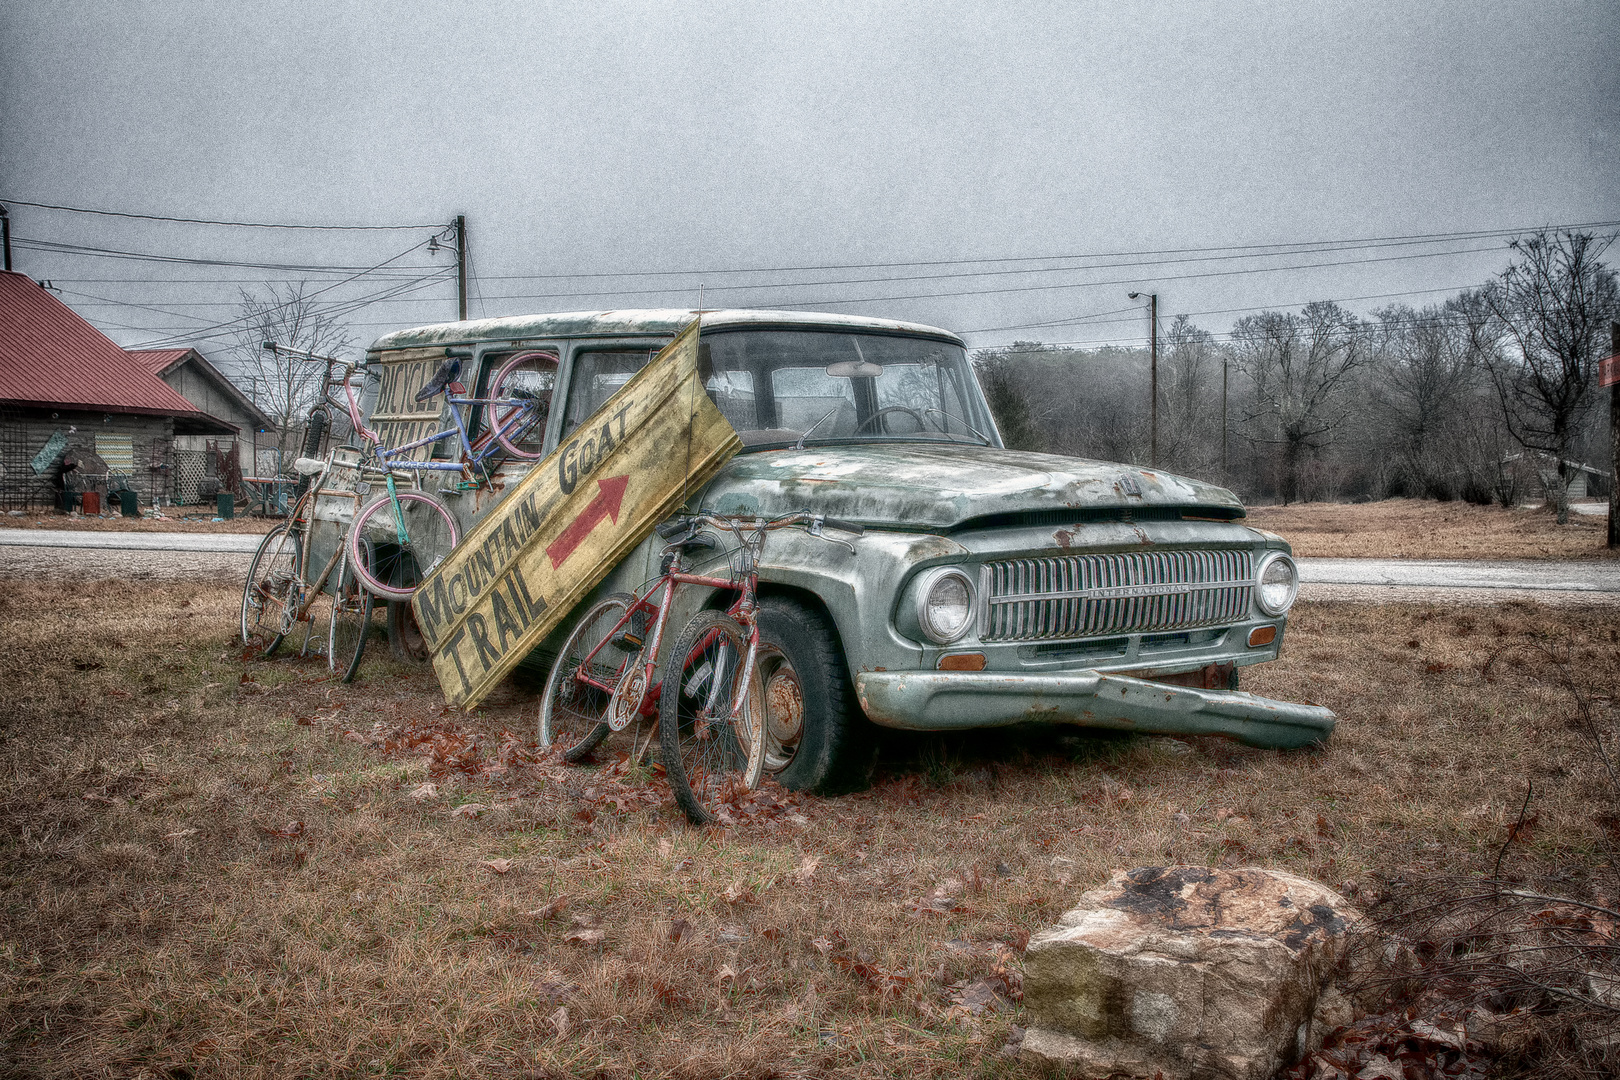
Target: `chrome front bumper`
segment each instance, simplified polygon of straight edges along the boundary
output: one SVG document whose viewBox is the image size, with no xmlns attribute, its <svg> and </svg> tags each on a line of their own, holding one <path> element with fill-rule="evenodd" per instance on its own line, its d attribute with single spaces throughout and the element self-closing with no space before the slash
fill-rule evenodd
<svg viewBox="0 0 1620 1080">
<path fill-rule="evenodd" d="M 1022 675 L 985 672 L 856 672 L 857 697 L 869 718 L 881 726 L 909 730 L 948 730 L 1030 723 L 1059 723 L 1170 735 L 1225 735 L 1252 746 L 1293 749 L 1322 741 L 1332 733 L 1338 717 L 1326 707 L 1273 700 L 1242 692 L 1177 686 L 1088 670 L 1046 675 Z"/>
</svg>

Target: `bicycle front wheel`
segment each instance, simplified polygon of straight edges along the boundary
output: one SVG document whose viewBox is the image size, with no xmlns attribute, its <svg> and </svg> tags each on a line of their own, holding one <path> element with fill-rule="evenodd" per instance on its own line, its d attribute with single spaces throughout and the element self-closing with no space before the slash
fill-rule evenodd
<svg viewBox="0 0 1620 1080">
<path fill-rule="evenodd" d="M 389 600 L 409 600 L 419 582 L 452 552 L 460 538 L 456 520 L 447 505 L 437 497 L 426 492 L 402 491 L 396 497 L 384 492 L 358 510 L 346 540 L 349 563 L 358 580 L 372 593 Z"/>
<path fill-rule="evenodd" d="M 271 530 L 262 540 L 249 565 L 241 604 L 240 623 L 241 641 L 246 648 L 262 644 L 262 655 L 268 657 L 279 647 L 287 629 L 284 616 L 288 604 L 295 601 L 299 571 L 301 534 L 293 531 L 291 522 L 284 522 Z"/>
<path fill-rule="evenodd" d="M 758 784 L 764 762 L 763 692 L 757 669 L 746 669 L 748 639 L 741 626 L 725 613 L 706 609 L 692 618 L 670 647 L 663 665 L 659 721 L 663 764 L 674 796 L 693 824 L 702 825 L 717 821 L 722 806 Z M 746 678 L 750 686 L 736 715 L 731 712 L 740 679 Z"/>
<path fill-rule="evenodd" d="M 557 747 L 566 761 L 577 763 L 589 755 L 607 736 L 611 730 L 607 720 L 614 693 L 627 671 L 640 661 L 640 648 L 622 645 L 608 639 L 622 628 L 633 597 L 623 593 L 610 595 L 588 609 L 575 626 L 561 648 L 547 680 L 541 700 L 537 742 L 542 748 Z"/>
<path fill-rule="evenodd" d="M 346 683 L 352 681 L 364 651 L 372 620 L 375 597 L 362 587 L 346 552 L 338 567 L 330 614 L 327 657 L 329 670 Z"/>
</svg>

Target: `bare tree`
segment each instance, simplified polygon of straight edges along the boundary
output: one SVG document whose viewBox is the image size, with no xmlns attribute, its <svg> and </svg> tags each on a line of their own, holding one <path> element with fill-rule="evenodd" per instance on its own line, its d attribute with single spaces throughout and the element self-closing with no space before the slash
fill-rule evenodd
<svg viewBox="0 0 1620 1080">
<path fill-rule="evenodd" d="M 322 312 L 318 300 L 306 282 L 291 283 L 267 283 L 262 294 L 242 289 L 233 356 L 235 375 L 255 404 L 276 422 L 278 449 L 283 460 L 290 460 L 298 448 L 305 419 L 320 398 L 325 367 L 279 350 L 272 352 L 262 347 L 268 341 L 284 348 L 332 357 L 352 345 L 349 335 L 337 321 Z"/>
<path fill-rule="evenodd" d="M 1211 433 L 1212 405 L 1220 400 L 1217 386 L 1212 394 L 1209 384 L 1213 375 L 1219 373 L 1222 358 L 1211 334 L 1193 324 L 1185 314 L 1176 317 L 1165 334 L 1160 364 L 1162 410 L 1166 423 L 1161 426 L 1161 448 L 1164 460 L 1180 472 L 1209 474 L 1214 471 L 1215 455 L 1218 451 L 1218 433 Z"/>
<path fill-rule="evenodd" d="M 1485 300 L 1511 346 L 1491 368 L 1505 421 L 1514 439 L 1528 452 L 1551 456 L 1555 465 L 1555 497 L 1559 525 L 1568 523 L 1568 489 L 1574 474 L 1571 460 L 1582 424 L 1595 400 L 1596 365 L 1607 353 L 1609 320 L 1620 317 L 1620 298 L 1615 273 L 1600 261 L 1615 238 L 1575 232 L 1539 232 L 1513 241 L 1510 245 L 1517 257 L 1486 289 Z"/>
<path fill-rule="evenodd" d="M 1400 471 L 1395 482 L 1411 493 L 1444 500 L 1460 495 L 1477 501 L 1489 501 L 1491 486 L 1486 470 L 1500 468 L 1500 454 L 1487 463 L 1459 451 L 1474 444 L 1482 426 L 1493 427 L 1490 417 L 1482 415 L 1479 399 L 1488 363 L 1497 353 L 1491 315 L 1479 291 L 1465 292 L 1441 305 L 1417 310 L 1401 304 L 1377 312 L 1382 357 L 1376 377 L 1369 382 L 1370 396 L 1381 408 L 1382 420 L 1395 447 Z"/>
<path fill-rule="evenodd" d="M 1005 445 L 1011 449 L 1038 450 L 1043 448 L 1044 440 L 1037 417 L 1038 407 L 1027 386 L 1027 365 L 1020 365 L 1020 354 L 1045 348 L 1037 342 L 1016 341 L 1010 349 L 985 350 L 975 355 L 973 361 L 975 371 Z"/>
<path fill-rule="evenodd" d="M 1276 447 L 1279 491 L 1285 504 L 1299 498 L 1301 468 L 1307 456 L 1321 449 L 1351 412 L 1348 394 L 1353 375 L 1369 358 L 1365 324 L 1335 302 L 1319 301 L 1306 306 L 1298 315 L 1268 311 L 1239 320 L 1233 331 L 1233 357 L 1252 387 L 1253 399 L 1243 420 L 1244 435 L 1250 442 Z"/>
</svg>

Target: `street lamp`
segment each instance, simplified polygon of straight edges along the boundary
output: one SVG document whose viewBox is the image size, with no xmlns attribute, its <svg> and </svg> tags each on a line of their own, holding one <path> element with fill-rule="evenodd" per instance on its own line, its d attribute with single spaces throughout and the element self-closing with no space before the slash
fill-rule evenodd
<svg viewBox="0 0 1620 1080">
<path fill-rule="evenodd" d="M 1150 467 L 1158 468 L 1157 349 L 1157 319 L 1156 314 L 1157 294 L 1152 292 L 1149 296 L 1150 302 L 1150 408 L 1151 424 Z M 1134 300 L 1140 297 L 1141 293 L 1133 291 L 1127 297 Z"/>
</svg>

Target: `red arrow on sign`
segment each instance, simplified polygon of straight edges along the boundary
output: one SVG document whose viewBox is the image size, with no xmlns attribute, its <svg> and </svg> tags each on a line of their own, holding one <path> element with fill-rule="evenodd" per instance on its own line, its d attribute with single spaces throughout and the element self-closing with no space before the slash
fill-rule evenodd
<svg viewBox="0 0 1620 1080">
<path fill-rule="evenodd" d="M 555 570 L 570 556 L 602 520 L 609 519 L 616 524 L 628 482 L 628 475 L 598 480 L 599 493 L 546 549 Z"/>
</svg>

